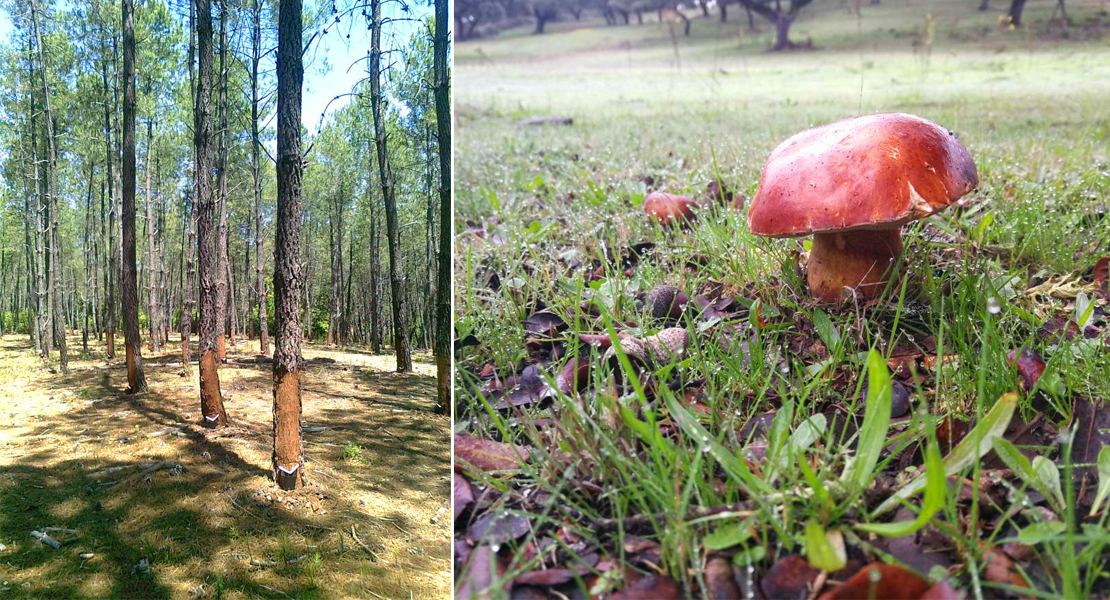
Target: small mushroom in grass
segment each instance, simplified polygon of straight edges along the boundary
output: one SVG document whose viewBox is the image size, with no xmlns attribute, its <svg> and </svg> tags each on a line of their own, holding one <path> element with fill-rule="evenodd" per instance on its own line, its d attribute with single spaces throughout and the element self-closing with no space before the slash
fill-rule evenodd
<svg viewBox="0 0 1110 600">
<path fill-rule="evenodd" d="M 905 114 L 880 114 L 839 121 L 798 133 L 780 144 L 769 156 L 748 215 L 749 229 L 757 235 L 775 237 L 814 236 L 808 267 L 808 284 L 813 295 L 824 301 L 836 301 L 844 288 L 853 288 L 866 297 L 874 297 L 883 289 L 884 277 L 903 249 L 900 231 L 901 225 L 943 210 L 978 185 L 976 167 L 969 152 L 951 132 L 928 120 Z"/>
<path fill-rule="evenodd" d="M 645 342 L 651 350 L 652 356 L 656 363 L 666 364 L 674 360 L 681 360 L 690 342 L 689 332 L 682 328 L 673 327 L 662 330 L 654 336 L 647 337 Z"/>
<path fill-rule="evenodd" d="M 688 296 L 677 287 L 669 285 L 665 285 L 652 289 L 645 297 L 645 307 L 651 318 L 663 320 L 679 320 L 688 301 Z"/>
<path fill-rule="evenodd" d="M 690 343 L 689 333 L 685 329 L 675 327 L 662 330 L 655 335 L 640 339 L 621 333 L 619 337 L 621 347 L 636 371 L 641 372 L 681 359 Z M 615 347 L 610 347 L 603 356 L 603 362 L 614 375 L 618 382 L 623 382 L 624 372 L 617 356 Z"/>
<path fill-rule="evenodd" d="M 698 205 L 688 197 L 662 192 L 651 192 L 645 199 L 643 205 L 645 213 L 663 225 L 676 225 L 696 218 L 694 210 Z"/>
<path fill-rule="evenodd" d="M 619 334 L 619 341 L 621 348 L 629 360 L 634 370 L 642 371 L 650 367 L 651 361 L 651 354 L 642 341 L 625 334 Z M 603 362 L 614 375 L 618 382 L 623 382 L 624 374 L 614 345 L 609 347 L 603 356 Z"/>
</svg>

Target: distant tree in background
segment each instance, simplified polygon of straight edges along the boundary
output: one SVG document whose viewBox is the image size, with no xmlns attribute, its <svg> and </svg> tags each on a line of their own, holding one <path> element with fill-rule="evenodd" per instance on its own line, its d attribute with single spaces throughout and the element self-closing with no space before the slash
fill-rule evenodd
<svg viewBox="0 0 1110 600">
<path fill-rule="evenodd" d="M 791 0 L 785 8 L 781 0 L 740 0 L 742 5 L 769 21 L 775 26 L 776 32 L 775 42 L 772 49 L 778 51 L 786 50 L 796 47 L 789 39 L 789 30 L 802 9 L 811 4 L 813 0 Z"/>
</svg>

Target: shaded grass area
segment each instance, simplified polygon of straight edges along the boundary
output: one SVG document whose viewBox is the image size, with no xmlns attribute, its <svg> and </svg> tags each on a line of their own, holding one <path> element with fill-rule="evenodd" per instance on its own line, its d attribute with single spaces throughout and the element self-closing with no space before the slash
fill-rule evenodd
<svg viewBox="0 0 1110 600">
<path fill-rule="evenodd" d="M 182 378 L 178 344 L 145 360 L 150 393 L 128 397 L 122 359 L 107 361 L 100 350 L 71 358 L 68 377 L 48 372 L 33 355 L 25 335 L 0 338 L 0 392 L 8 399 L 0 412 L 6 425 L 0 433 L 0 572 L 7 597 L 259 598 L 402 597 L 443 597 L 449 576 L 449 533 L 440 516 L 447 506 L 449 460 L 446 419 L 432 414 L 434 383 L 431 367 L 417 357 L 415 374 L 390 373 L 389 358 L 319 346 L 305 347 L 303 435 L 309 485 L 297 493 L 282 493 L 270 484 L 271 361 L 253 353 L 257 343 L 245 342 L 233 348 L 219 374 L 233 429 L 216 433 L 200 428 L 195 374 Z M 56 536 L 66 542 L 56 550 L 35 541 L 29 532 L 47 527 L 75 530 Z M 181 469 L 160 469 L 141 476 L 133 464 L 179 462 Z M 362 447 L 362 461 L 344 460 L 342 449 L 346 443 Z M 97 472 L 123 466 L 98 478 Z"/>
<path fill-rule="evenodd" d="M 998 28 L 997 15 L 960 2 L 884 2 L 855 15 L 830 2 L 803 13 L 794 38 L 813 37 L 816 52 L 766 53 L 769 32 L 745 33 L 742 10 L 729 26 L 697 18 L 691 38 L 674 41 L 659 24 L 627 27 L 563 23 L 542 37 L 514 31 L 457 47 L 456 336 L 479 342 L 457 352 L 457 430 L 481 439 L 520 444 L 529 460 L 503 473 L 471 470 L 475 501 L 456 523 L 459 591 L 474 591 L 484 572 L 494 589 L 532 571 L 561 566 L 581 571 L 556 591 L 567 594 L 627 589 L 648 574 L 676 580 L 684 595 L 709 595 L 712 558 L 727 558 L 739 583 L 765 594 L 772 567 L 797 554 L 815 562 L 809 523 L 842 538 L 849 560 L 893 562 L 977 597 L 1003 596 L 1028 584 L 1032 595 L 1086 596 L 1105 587 L 1105 511 L 1087 517 L 1097 480 L 1091 465 L 1106 437 L 1097 427 L 1077 450 L 1075 428 L 1103 417 L 1110 391 L 1105 287 L 1096 283 L 1095 265 L 1110 252 L 1110 123 L 1105 8 L 1094 2 L 1070 4 L 1074 33 L 1066 39 L 1044 25 L 1051 7 L 1031 4 L 1024 31 Z M 764 240 L 749 233 L 743 211 L 720 206 L 705 190 L 714 180 L 750 199 L 766 157 L 779 142 L 800 129 L 852 115 L 891 111 L 918 113 L 955 131 L 975 159 L 981 184 L 960 206 L 907 228 L 900 273 L 881 301 L 820 305 L 809 298 L 804 281 L 807 240 Z M 939 511 L 923 531 L 889 540 L 862 527 L 912 519 L 923 503 L 920 495 L 899 506 L 898 516 L 873 511 L 921 472 L 932 431 L 945 455 L 1008 393 L 1021 391 L 1014 418 L 1002 435 L 1026 457 L 1058 464 L 1064 502 L 1052 505 L 993 451 L 952 473 Z M 840 480 L 858 453 L 865 410 L 865 358 L 871 348 L 882 354 L 909 406 L 890 429 L 875 475 L 855 489 Z M 577 337 L 582 333 L 649 339 L 668 327 L 685 328 L 691 341 L 679 359 L 624 365 Z M 641 202 L 654 189 L 692 196 L 701 204 L 696 223 L 684 228 L 662 228 L 645 217 Z M 663 285 L 676 286 L 692 300 L 680 319 L 653 318 L 645 297 Z M 1044 374 L 1032 384 L 1010 354 L 1023 348 L 1044 359 Z M 573 126 L 523 126 L 521 118 L 569 115 Z M 579 360 L 585 380 L 577 393 L 558 377 Z M 1067 322 L 1092 326 L 1086 335 L 1061 334 Z M 853 572 L 826 572 L 829 590 Z M 735 458 L 743 458 L 757 479 L 740 476 Z M 925 45 L 926 13 L 935 17 L 932 39 Z M 1003 566 L 1002 547 L 1021 559 Z M 538 312 L 553 327 L 529 324 Z M 705 513 L 727 505 L 728 517 Z M 490 529 L 490 515 L 509 525 Z"/>
</svg>

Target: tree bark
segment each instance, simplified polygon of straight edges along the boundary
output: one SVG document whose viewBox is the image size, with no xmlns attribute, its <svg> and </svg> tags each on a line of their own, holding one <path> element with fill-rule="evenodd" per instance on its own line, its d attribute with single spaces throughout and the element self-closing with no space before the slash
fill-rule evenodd
<svg viewBox="0 0 1110 600">
<path fill-rule="evenodd" d="M 102 77 L 105 97 L 104 102 L 105 156 L 107 171 L 109 211 L 108 238 L 108 273 L 106 277 L 107 291 L 107 300 L 104 308 L 107 334 L 107 358 L 115 358 L 116 307 L 116 276 L 118 269 L 116 244 L 116 207 L 113 170 L 114 158 L 111 143 L 111 125 L 108 94 L 107 64 L 102 66 Z"/>
<path fill-rule="evenodd" d="M 301 397 L 300 385 L 302 328 L 300 321 L 300 297 L 303 288 L 302 267 L 300 262 L 301 240 L 301 202 L 303 169 L 300 128 L 303 75 L 302 48 L 302 6 L 300 0 L 280 0 L 279 10 L 277 72 L 278 84 L 277 135 L 277 212 L 274 285 L 276 322 L 273 370 L 273 436 L 274 446 L 272 461 L 274 482 L 282 489 L 296 489 L 303 485 L 303 450 L 300 438 Z"/>
<path fill-rule="evenodd" d="M 123 122 L 122 207 L 123 276 L 121 285 L 128 386 L 128 393 L 137 394 L 147 390 L 141 355 L 141 341 L 138 322 L 138 308 L 139 304 L 136 261 L 135 199 L 136 187 L 135 122 L 136 97 L 135 82 L 135 40 L 133 24 L 133 0 L 122 0 L 124 85 Z"/>
<path fill-rule="evenodd" d="M 218 358 L 221 363 L 226 363 L 226 348 L 225 333 L 228 327 L 227 320 L 227 312 L 230 293 L 229 276 L 227 210 L 227 163 L 228 141 L 227 67 L 226 63 L 227 53 L 226 19 L 227 9 L 226 0 L 220 0 L 220 50 L 218 106 L 219 121 L 217 157 L 216 161 L 217 175 L 219 221 L 217 237 L 217 273 L 216 317 L 218 325 Z"/>
<path fill-rule="evenodd" d="M 50 92 L 48 82 L 47 64 L 41 38 L 36 0 L 31 0 L 30 4 L 36 44 L 41 66 L 40 73 L 44 95 L 43 104 L 47 138 L 47 202 L 51 212 L 50 233 L 51 239 L 51 286 L 55 291 L 51 302 L 53 330 L 59 351 L 60 369 L 63 374 L 68 374 L 68 354 L 66 340 L 66 334 L 61 303 L 60 286 L 61 254 L 58 241 L 58 209 L 56 175 L 57 169 L 54 127 L 50 101 Z"/>
<path fill-rule="evenodd" d="M 381 354 L 381 333 L 379 317 L 379 312 L 380 248 L 380 236 L 378 232 L 379 227 L 373 201 L 370 200 L 370 232 L 371 236 L 370 245 L 370 296 L 371 330 L 370 336 L 371 350 L 373 354 Z"/>
<path fill-rule="evenodd" d="M 151 181 L 152 129 L 152 120 L 148 119 L 148 137 L 144 169 L 146 173 L 146 214 L 148 246 L 148 265 L 150 289 L 149 294 L 149 324 L 151 339 L 152 350 L 155 354 L 160 351 L 160 317 L 157 293 L 157 277 L 155 267 L 157 260 L 155 241 L 155 233 L 156 225 L 154 217 Z"/>
<path fill-rule="evenodd" d="M 371 41 L 371 102 L 379 167 L 380 183 L 385 204 L 390 277 L 391 296 L 394 330 L 394 344 L 397 360 L 397 371 L 406 373 L 412 370 L 411 358 L 409 353 L 406 324 L 403 312 L 403 282 L 399 267 L 400 254 L 394 185 L 387 146 L 386 127 L 382 111 L 381 74 L 380 66 L 381 58 L 380 42 L 382 23 L 381 0 L 371 0 L 372 15 L 373 19 Z"/>
<path fill-rule="evenodd" d="M 450 407 L 451 367 L 451 311 L 450 307 L 451 283 L 451 133 L 450 75 L 448 71 L 447 51 L 449 40 L 447 33 L 448 0 L 435 0 L 436 26 L 434 37 L 433 60 L 435 82 L 434 86 L 440 178 L 439 192 L 440 224 L 436 302 L 435 350 L 437 368 L 437 402 L 436 411 L 441 414 L 447 413 Z"/>
<path fill-rule="evenodd" d="M 254 0 L 254 9 L 251 74 L 252 110 L 252 170 L 254 189 L 256 288 L 258 312 L 260 354 L 269 355 L 269 348 L 265 281 L 263 271 L 262 185 L 260 151 L 261 144 L 259 132 L 259 66 L 261 58 L 261 0 Z"/>
<path fill-rule="evenodd" d="M 198 222 L 198 232 L 200 295 L 200 389 L 203 426 L 210 428 L 226 426 L 228 421 L 222 398 L 217 367 L 217 330 L 223 327 L 217 318 L 217 302 L 219 274 L 216 209 L 212 186 L 212 139 L 210 106 L 213 78 L 213 41 L 211 0 L 195 0 L 197 8 L 199 71 L 197 79 L 194 135 L 197 155 L 195 172 L 197 193 L 196 207 Z"/>
</svg>

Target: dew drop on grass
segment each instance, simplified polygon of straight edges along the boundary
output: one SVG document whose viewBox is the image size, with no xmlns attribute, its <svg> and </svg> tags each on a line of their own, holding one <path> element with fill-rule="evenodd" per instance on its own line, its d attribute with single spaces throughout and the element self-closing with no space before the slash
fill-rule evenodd
<svg viewBox="0 0 1110 600">
<path fill-rule="evenodd" d="M 990 314 L 999 314 L 1001 310 L 1001 304 L 999 300 L 995 297 L 992 296 L 987 299 L 987 309 Z"/>
<path fill-rule="evenodd" d="M 708 446 L 703 446 L 701 450 L 703 454 L 708 454 L 710 451 L 710 447 Z"/>
</svg>

